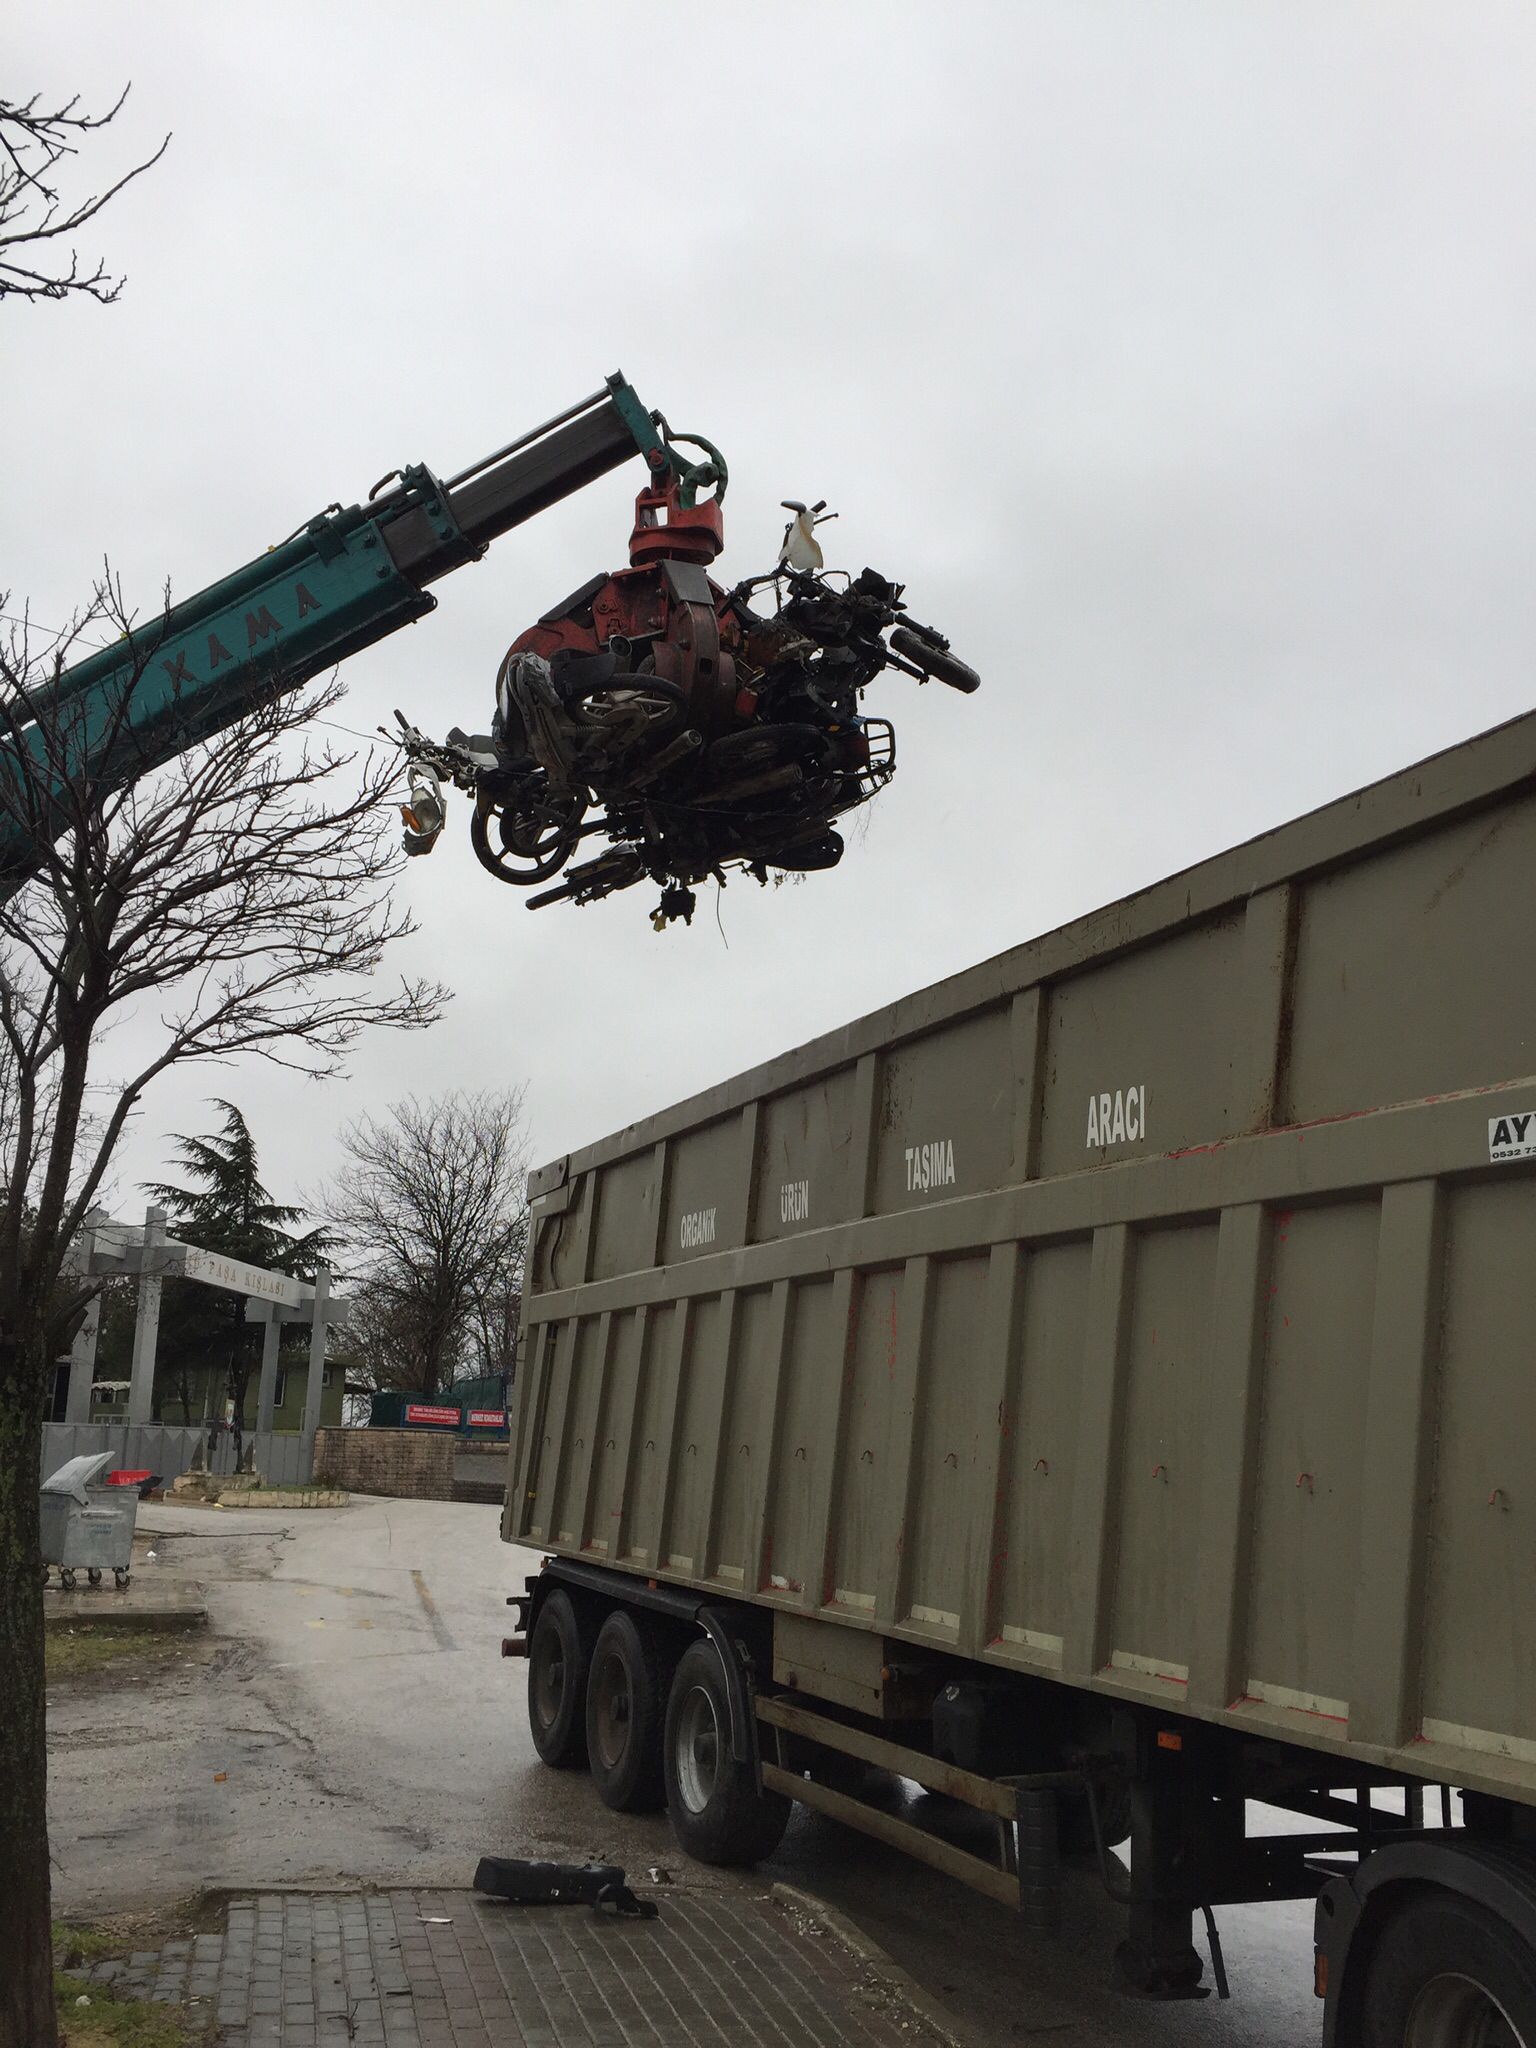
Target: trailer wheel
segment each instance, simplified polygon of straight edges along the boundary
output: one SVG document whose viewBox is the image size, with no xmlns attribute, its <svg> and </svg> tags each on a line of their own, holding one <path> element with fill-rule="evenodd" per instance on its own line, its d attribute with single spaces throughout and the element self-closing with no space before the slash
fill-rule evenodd
<svg viewBox="0 0 1536 2048">
<path fill-rule="evenodd" d="M 782 1837 L 792 1803 L 781 1795 L 757 1789 L 751 1768 L 731 1756 L 729 1705 L 718 1653 L 712 1643 L 697 1640 L 686 1650 L 675 1672 L 667 1707 L 664 1748 L 667 1809 L 679 1845 L 694 1859 L 717 1866 L 753 1864 L 772 1852 Z"/>
<path fill-rule="evenodd" d="M 1363 1998 L 1363 2048 L 1536 2048 L 1536 1954 L 1498 1918 L 1450 1892 L 1424 1891 L 1401 1907 L 1381 1931 L 1369 1960 Z"/>
<path fill-rule="evenodd" d="M 546 1764 L 559 1768 L 580 1767 L 586 1763 L 585 1706 L 588 1673 L 593 1645 L 593 1630 L 589 1617 L 562 1587 L 550 1593 L 540 1606 L 528 1646 L 528 1717 L 535 1749 Z"/>
<path fill-rule="evenodd" d="M 654 1627 L 621 1609 L 610 1613 L 597 1636 L 587 1681 L 585 1711 L 585 1738 L 595 1786 L 601 1799 L 612 1811 L 655 1812 L 665 1801 L 663 1745 L 668 1673 Z"/>
</svg>

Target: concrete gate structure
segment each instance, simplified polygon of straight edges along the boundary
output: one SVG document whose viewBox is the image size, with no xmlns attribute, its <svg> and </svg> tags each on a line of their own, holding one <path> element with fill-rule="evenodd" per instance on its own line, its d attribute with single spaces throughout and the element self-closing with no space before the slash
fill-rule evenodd
<svg viewBox="0 0 1536 2048">
<path fill-rule="evenodd" d="M 312 1473 L 315 1437 L 320 1422 L 327 1330 L 347 1322 L 350 1304 L 332 1294 L 329 1268 L 321 1264 L 312 1284 L 165 1236 L 165 1210 L 151 1205 L 141 1226 L 114 1221 L 102 1211 L 92 1211 L 71 1255 L 70 1270 L 78 1277 L 138 1276 L 138 1299 L 126 1420 L 91 1424 L 90 1401 L 100 1323 L 101 1295 L 92 1300 L 72 1346 L 64 1422 L 45 1424 L 43 1466 L 50 1472 L 69 1457 L 93 1450 L 120 1449 L 126 1465 L 146 1465 L 169 1481 L 187 1469 L 204 1434 L 202 1425 L 164 1426 L 153 1421 L 153 1392 L 162 1286 L 166 1278 L 186 1279 L 245 1296 L 245 1318 L 264 1326 L 254 1443 L 257 1462 L 270 1478 L 290 1484 L 306 1482 Z M 282 1329 L 292 1323 L 308 1324 L 311 1332 L 303 1423 L 300 1432 L 277 1434 L 272 1427 Z"/>
</svg>

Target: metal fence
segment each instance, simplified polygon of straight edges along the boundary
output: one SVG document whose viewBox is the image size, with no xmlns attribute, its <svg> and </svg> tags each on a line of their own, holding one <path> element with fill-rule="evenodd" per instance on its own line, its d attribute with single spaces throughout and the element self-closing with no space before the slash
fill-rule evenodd
<svg viewBox="0 0 1536 2048">
<path fill-rule="evenodd" d="M 48 1423 L 44 1427 L 42 1474 L 45 1478 L 72 1457 L 110 1451 L 121 1469 L 145 1469 L 159 1474 L 167 1485 L 190 1468 L 199 1444 L 204 1447 L 206 1468 L 215 1474 L 231 1474 L 236 1467 L 233 1436 L 221 1431 L 216 1438 L 212 1458 L 207 1456 L 207 1432 L 199 1426 L 137 1425 L 124 1422 L 83 1424 Z M 254 1469 L 272 1485 L 307 1484 L 312 1472 L 313 1441 L 299 1432 L 258 1432 L 243 1438 L 244 1445 L 254 1444 Z"/>
</svg>

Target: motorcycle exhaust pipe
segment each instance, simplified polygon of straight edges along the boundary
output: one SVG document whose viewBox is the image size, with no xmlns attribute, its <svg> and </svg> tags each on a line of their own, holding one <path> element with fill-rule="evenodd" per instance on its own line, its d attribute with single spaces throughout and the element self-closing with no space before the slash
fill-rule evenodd
<svg viewBox="0 0 1536 2048">
<path fill-rule="evenodd" d="M 979 674 L 952 654 L 924 639 L 907 627 L 899 626 L 890 633 L 890 646 L 929 676 L 967 694 L 973 693 L 981 686 Z"/>
<path fill-rule="evenodd" d="M 641 878 L 644 868 L 639 856 L 629 849 L 616 848 L 568 871 L 557 886 L 527 900 L 526 908 L 533 910 L 576 897 L 597 878 L 601 870 L 612 865 L 613 877 L 600 893 L 609 894 L 630 886 Z M 619 855 L 627 850 L 629 859 L 621 864 Z"/>
<path fill-rule="evenodd" d="M 697 752 L 703 745 L 702 736 L 695 730 L 690 729 L 676 736 L 647 767 L 632 775 L 633 787 L 646 788 L 679 761 Z"/>
</svg>

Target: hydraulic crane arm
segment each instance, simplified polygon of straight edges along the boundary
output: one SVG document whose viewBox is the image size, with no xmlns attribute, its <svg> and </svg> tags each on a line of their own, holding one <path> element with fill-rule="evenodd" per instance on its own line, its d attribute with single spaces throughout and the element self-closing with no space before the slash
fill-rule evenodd
<svg viewBox="0 0 1536 2048">
<path fill-rule="evenodd" d="M 102 789 L 121 786 L 233 722 L 271 695 L 292 689 L 436 608 L 426 586 L 483 553 L 491 540 L 641 453 L 655 472 L 671 470 L 688 492 L 723 479 L 723 465 L 688 463 L 619 372 L 600 391 L 444 483 L 423 465 L 397 471 L 364 504 L 320 513 L 289 540 L 65 671 L 46 687 L 0 707 L 0 782 L 18 777 L 17 754 L 30 755 L 36 829 L 22 826 L 12 804 L 0 829 L 0 878 L 13 891 L 41 862 L 43 841 L 63 827 L 58 798 L 85 773 Z"/>
</svg>

